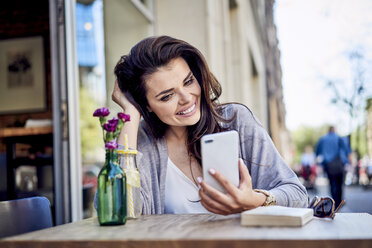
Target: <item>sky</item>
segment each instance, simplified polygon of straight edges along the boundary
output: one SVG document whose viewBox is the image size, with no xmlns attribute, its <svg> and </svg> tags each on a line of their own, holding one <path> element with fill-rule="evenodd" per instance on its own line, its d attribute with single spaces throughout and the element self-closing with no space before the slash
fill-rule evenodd
<svg viewBox="0 0 372 248">
<path fill-rule="evenodd" d="M 326 124 L 335 125 L 339 133 L 345 135 L 349 132 L 350 128 L 349 118 L 345 109 L 331 103 L 334 93 L 327 85 L 328 80 L 334 81 L 342 94 L 349 98 L 352 91 L 353 74 L 351 69 L 349 55 L 351 51 L 359 51 L 363 56 L 362 65 L 366 68 L 372 68 L 372 0 L 367 0 L 276 0 L 274 8 L 274 20 L 277 27 L 277 32 L 281 54 L 281 63 L 283 75 L 282 79 L 284 100 L 286 108 L 286 123 L 289 130 L 294 130 L 302 125 L 317 127 Z M 368 69 L 365 74 L 365 85 L 367 89 L 364 94 L 365 98 L 372 97 L 372 78 Z M 358 121 L 363 122 L 362 116 Z"/>
</svg>

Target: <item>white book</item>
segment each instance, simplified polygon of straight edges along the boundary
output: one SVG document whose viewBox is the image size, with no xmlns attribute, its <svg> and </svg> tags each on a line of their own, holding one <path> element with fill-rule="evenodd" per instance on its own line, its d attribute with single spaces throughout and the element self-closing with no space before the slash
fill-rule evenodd
<svg viewBox="0 0 372 248">
<path fill-rule="evenodd" d="M 309 208 L 295 208 L 279 206 L 265 206 L 263 207 L 259 207 L 255 209 L 245 211 L 241 213 L 241 225 L 246 226 L 295 226 L 299 227 L 304 225 L 313 219 L 313 209 Z"/>
</svg>

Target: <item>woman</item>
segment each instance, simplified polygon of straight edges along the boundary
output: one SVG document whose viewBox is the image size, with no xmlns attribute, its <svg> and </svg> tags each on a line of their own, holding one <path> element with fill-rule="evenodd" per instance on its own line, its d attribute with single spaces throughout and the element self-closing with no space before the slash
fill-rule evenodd
<svg viewBox="0 0 372 248">
<path fill-rule="evenodd" d="M 226 215 L 240 212 L 260 206 L 275 204 L 294 207 L 305 207 L 307 203 L 307 191 L 300 183 L 294 172 L 287 166 L 280 156 L 267 133 L 247 107 L 239 104 L 220 105 L 217 101 L 222 89 L 216 78 L 212 75 L 202 54 L 195 48 L 186 42 L 166 36 L 145 38 L 132 48 L 129 54 L 121 57 L 114 70 L 117 78 L 112 96 L 112 99 L 122 107 L 125 113 L 131 115 L 131 121 L 124 126 L 118 140 L 119 144 L 123 144 L 123 134 L 127 132 L 130 147 L 139 151 L 137 164 L 141 177 L 141 193 L 143 204 L 143 214 L 184 213 L 193 213 L 210 212 Z M 235 129 L 240 135 L 240 159 L 239 163 L 240 181 L 239 188 L 229 182 L 217 171 L 211 169 L 210 174 L 223 185 L 228 193 L 221 193 L 204 182 L 202 176 L 200 149 L 200 140 L 202 135 Z"/>
</svg>

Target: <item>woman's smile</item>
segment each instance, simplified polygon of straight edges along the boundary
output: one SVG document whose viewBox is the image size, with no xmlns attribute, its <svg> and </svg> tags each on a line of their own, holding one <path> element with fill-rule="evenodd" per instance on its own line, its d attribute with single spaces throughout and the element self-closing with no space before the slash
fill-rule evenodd
<svg viewBox="0 0 372 248">
<path fill-rule="evenodd" d="M 196 112 L 196 103 L 193 104 L 193 105 L 185 110 L 183 110 L 177 113 L 177 115 L 188 116 L 190 116 Z"/>
</svg>

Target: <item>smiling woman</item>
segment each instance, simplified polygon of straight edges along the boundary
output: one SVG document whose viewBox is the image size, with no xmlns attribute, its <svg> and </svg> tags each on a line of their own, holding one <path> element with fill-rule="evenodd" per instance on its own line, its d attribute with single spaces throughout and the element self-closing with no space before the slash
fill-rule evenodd
<svg viewBox="0 0 372 248">
<path fill-rule="evenodd" d="M 141 178 L 141 194 L 144 214 L 181 213 L 192 213 L 211 212 L 225 215 L 240 212 L 260 206 L 276 204 L 285 206 L 300 207 L 307 207 L 307 193 L 295 174 L 285 163 L 278 153 L 266 131 L 256 120 L 252 112 L 245 106 L 238 104 L 221 104 L 217 101 L 221 93 L 220 84 L 210 71 L 202 54 L 187 42 L 166 36 L 146 38 L 134 46 L 128 54 L 121 57 L 115 68 L 116 80 L 112 98 L 131 118 L 131 122 L 122 129 L 118 142 L 123 145 L 124 134 L 128 134 L 130 147 L 140 152 L 137 163 Z M 200 142 L 203 135 L 221 132 L 235 129 L 239 134 L 239 146 L 241 159 L 238 165 L 227 164 L 227 166 L 239 166 L 240 184 L 236 187 L 217 171 L 212 169 L 209 173 L 225 188 L 226 193 L 220 192 L 203 181 L 201 165 Z"/>
</svg>

